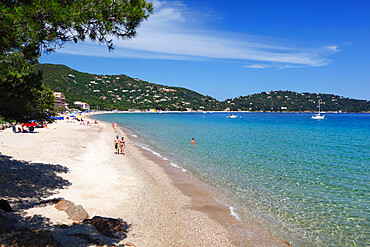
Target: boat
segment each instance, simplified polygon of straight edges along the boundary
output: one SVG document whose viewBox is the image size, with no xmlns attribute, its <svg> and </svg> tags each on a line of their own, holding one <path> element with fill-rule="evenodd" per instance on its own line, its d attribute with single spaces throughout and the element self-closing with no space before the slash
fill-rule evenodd
<svg viewBox="0 0 370 247">
<path fill-rule="evenodd" d="M 235 115 L 230 115 L 226 117 L 228 118 L 232 118 L 233 119 L 238 117 Z"/>
<path fill-rule="evenodd" d="M 325 117 L 325 115 L 321 115 L 320 112 L 320 99 L 319 101 L 319 110 L 318 114 L 313 115 L 311 118 L 312 119 L 318 119 L 318 120 L 326 118 Z"/>
</svg>

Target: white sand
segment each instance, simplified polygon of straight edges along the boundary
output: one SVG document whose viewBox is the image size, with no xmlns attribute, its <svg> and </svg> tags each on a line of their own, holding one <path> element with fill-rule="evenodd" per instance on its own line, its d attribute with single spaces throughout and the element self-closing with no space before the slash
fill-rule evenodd
<svg viewBox="0 0 370 247">
<path fill-rule="evenodd" d="M 51 125 L 46 129 L 37 129 L 38 133 L 32 134 L 15 134 L 9 129 L 0 132 L 0 149 L 1 155 L 11 156 L 14 160 L 47 164 L 60 165 L 69 169 L 68 173 L 57 174 L 72 184 L 64 189 L 54 190 L 47 198 L 54 198 L 61 197 L 83 206 L 91 217 L 96 215 L 107 217 L 119 218 L 131 224 L 131 229 L 126 239 L 122 240 L 119 244 L 130 242 L 137 246 L 230 246 L 234 245 L 253 246 L 275 246 L 284 245 L 281 240 L 267 233 L 255 233 L 249 242 L 245 239 L 240 242 L 233 240 L 230 233 L 217 217 L 212 217 L 204 209 L 212 202 L 211 200 L 195 209 L 192 196 L 186 195 L 175 186 L 173 180 L 154 159 L 148 159 L 139 148 L 132 144 L 125 134 L 119 130 L 117 134 L 126 136 L 126 155 L 118 155 L 114 153 L 113 141 L 116 134 L 110 124 L 101 123 L 88 126 L 79 125 L 79 122 L 69 123 L 60 121 Z M 39 214 L 50 219 L 52 224 L 73 224 L 64 212 L 56 210 L 54 206 L 50 205 L 45 207 L 30 207 L 25 213 L 30 216 Z M 17 185 L 9 184 L 0 190 L 0 196 L 4 197 L 2 191 L 9 190 L 16 190 Z M 10 201 L 16 204 L 17 198 L 4 196 Z M 0 177 L 7 175 L 2 173 Z"/>
</svg>

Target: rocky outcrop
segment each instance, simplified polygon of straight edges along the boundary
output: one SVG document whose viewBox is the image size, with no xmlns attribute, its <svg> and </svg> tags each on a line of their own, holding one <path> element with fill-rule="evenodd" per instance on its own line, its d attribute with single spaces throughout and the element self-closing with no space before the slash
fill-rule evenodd
<svg viewBox="0 0 370 247">
<path fill-rule="evenodd" d="M 95 216 L 91 219 L 86 219 L 82 222 L 86 224 L 91 224 L 102 234 L 109 237 L 114 238 L 118 238 L 125 237 L 128 231 L 129 226 L 126 222 L 122 222 L 122 220 L 112 218 L 108 218 L 99 216 Z"/>
</svg>

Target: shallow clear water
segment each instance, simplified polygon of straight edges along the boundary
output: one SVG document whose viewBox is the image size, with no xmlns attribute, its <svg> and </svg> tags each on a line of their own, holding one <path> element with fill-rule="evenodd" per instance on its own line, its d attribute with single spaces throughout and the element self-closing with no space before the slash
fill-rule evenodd
<svg viewBox="0 0 370 247">
<path fill-rule="evenodd" d="M 156 114 L 131 113 L 127 114 L 106 114 L 93 117 L 108 122 L 116 121 L 119 125 L 129 128 L 146 141 L 150 147 L 177 165 L 190 171 L 235 199 L 242 207 L 237 212 L 243 217 L 243 210 L 251 210 L 257 218 L 284 236 L 299 244 L 310 246 L 366 246 L 370 244 L 370 192 L 369 188 L 370 146 L 370 114 L 326 114 L 325 120 L 311 120 L 311 114 L 240 113 L 236 119 L 228 119 L 226 113 L 178 113 Z M 195 137 L 195 146 L 190 145 L 191 137 Z"/>
</svg>

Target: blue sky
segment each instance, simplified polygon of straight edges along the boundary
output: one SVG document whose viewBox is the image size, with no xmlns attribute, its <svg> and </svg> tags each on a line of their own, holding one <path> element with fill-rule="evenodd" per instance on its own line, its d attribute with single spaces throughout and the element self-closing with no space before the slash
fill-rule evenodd
<svg viewBox="0 0 370 247">
<path fill-rule="evenodd" d="M 221 100 L 270 90 L 290 90 L 299 92 L 330 93 L 352 98 L 370 100 L 370 1 L 366 0 L 347 1 L 335 0 L 325 0 L 257 1 L 235 0 L 231 1 L 211 0 L 200 1 L 185 0 L 181 1 L 154 1 L 155 13 L 138 28 L 138 36 L 131 40 L 115 40 L 115 51 L 109 52 L 106 46 L 88 42 L 67 45 L 55 53 L 41 56 L 40 63 L 64 64 L 79 71 L 100 74 L 122 74 L 159 84 L 184 87 Z"/>
</svg>

